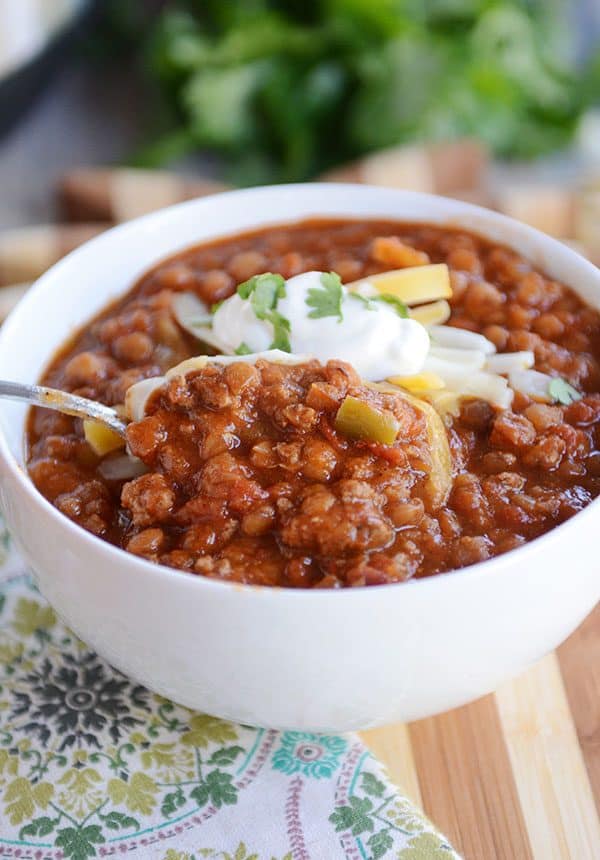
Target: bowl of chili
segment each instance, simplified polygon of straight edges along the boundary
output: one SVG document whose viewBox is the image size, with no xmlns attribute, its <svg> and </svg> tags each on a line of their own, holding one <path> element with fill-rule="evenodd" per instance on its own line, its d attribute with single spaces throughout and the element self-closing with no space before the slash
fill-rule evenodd
<svg viewBox="0 0 600 860">
<path fill-rule="evenodd" d="M 343 730 L 423 717 L 479 697 L 560 643 L 593 607 L 600 591 L 594 556 L 600 471 L 598 467 L 600 272 L 564 245 L 508 218 L 458 201 L 366 186 L 311 184 L 235 191 L 185 203 L 119 226 L 72 253 L 41 278 L 0 331 L 0 376 L 28 383 L 41 378 L 116 405 L 128 390 L 203 351 L 173 309 L 173 295 L 192 294 L 212 307 L 228 301 L 238 285 L 269 271 L 284 279 L 289 293 L 303 272 L 334 272 L 348 285 L 402 268 L 447 266 L 452 288 L 447 309 L 433 334 L 441 339 L 426 383 L 439 376 L 449 409 L 434 392 L 418 390 L 377 390 L 336 353 L 293 363 L 245 356 L 220 365 L 209 357 L 149 399 L 146 412 L 131 424 L 129 446 L 142 465 L 140 474 L 119 476 L 120 453 L 99 454 L 81 426 L 9 403 L 0 404 L 1 501 L 10 527 L 43 592 L 76 633 L 120 670 L 181 704 L 245 723 L 280 728 Z M 457 330 L 483 338 L 495 354 L 465 376 L 447 368 Z M 440 467 L 441 437 L 427 434 L 435 421 L 418 401 L 442 416 L 452 458 L 450 486 L 433 479 Z M 510 382 L 511 400 L 504 402 L 506 355 L 533 355 Z M 244 389 L 245 429 L 240 435 L 240 390 Z M 503 385 L 486 390 L 494 367 Z M 367 439 L 356 437 L 356 424 L 368 427 Z M 391 415 L 386 425 L 372 416 Z"/>
</svg>

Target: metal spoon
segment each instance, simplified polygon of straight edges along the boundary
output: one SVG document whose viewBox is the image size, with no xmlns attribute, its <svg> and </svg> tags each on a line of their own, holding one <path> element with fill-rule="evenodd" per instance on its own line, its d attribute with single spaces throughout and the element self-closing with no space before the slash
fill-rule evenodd
<svg viewBox="0 0 600 860">
<path fill-rule="evenodd" d="M 89 399 L 56 389 L 35 385 L 29 385 L 8 381 L 0 380 L 0 397 L 5 397 L 16 400 L 24 400 L 34 405 L 56 410 L 69 415 L 102 423 L 121 436 L 125 437 L 126 424 L 114 409 Z"/>
</svg>

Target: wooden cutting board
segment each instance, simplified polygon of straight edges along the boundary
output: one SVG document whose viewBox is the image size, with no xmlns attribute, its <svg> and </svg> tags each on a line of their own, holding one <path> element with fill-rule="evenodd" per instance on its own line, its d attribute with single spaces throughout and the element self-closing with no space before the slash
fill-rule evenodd
<svg viewBox="0 0 600 860">
<path fill-rule="evenodd" d="M 393 780 L 425 811 L 467 860 L 600 860 L 600 605 L 559 649 L 494 693 L 471 704 L 433 718 L 362 732 L 363 739 L 386 765 Z"/>
</svg>

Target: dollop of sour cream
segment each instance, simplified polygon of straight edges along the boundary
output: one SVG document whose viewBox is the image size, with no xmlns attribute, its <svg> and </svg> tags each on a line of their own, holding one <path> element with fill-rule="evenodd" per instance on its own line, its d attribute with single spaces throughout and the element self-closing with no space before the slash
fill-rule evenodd
<svg viewBox="0 0 600 860">
<path fill-rule="evenodd" d="M 289 321 L 289 339 L 292 353 L 309 354 L 323 362 L 333 359 L 348 361 L 365 380 L 378 381 L 393 375 L 412 375 L 421 371 L 429 350 L 430 339 L 425 327 L 415 320 L 399 316 L 393 305 L 381 301 L 365 302 L 352 296 L 342 285 L 341 316 L 332 315 L 315 318 L 310 316 L 312 308 L 308 302 L 310 289 L 322 289 L 321 272 L 310 271 L 288 279 L 285 284 L 285 295 L 278 299 L 276 312 Z M 274 339 L 274 328 L 270 321 L 257 318 L 250 301 L 235 294 L 220 305 L 212 319 L 212 332 L 225 351 L 233 353 L 243 344 L 248 351 L 256 353 L 268 350 Z"/>
</svg>

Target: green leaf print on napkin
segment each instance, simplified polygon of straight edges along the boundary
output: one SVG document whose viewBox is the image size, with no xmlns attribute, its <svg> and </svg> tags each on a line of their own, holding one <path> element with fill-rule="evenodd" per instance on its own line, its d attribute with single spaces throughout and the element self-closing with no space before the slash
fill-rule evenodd
<svg viewBox="0 0 600 860">
<path fill-rule="evenodd" d="M 148 816 L 154 809 L 157 803 L 157 797 L 158 787 L 152 778 L 141 772 L 133 773 L 128 782 L 121 779 L 112 779 L 108 785 L 108 793 L 110 798 L 115 805 L 125 804 L 129 811 L 141 813 Z"/>
<path fill-rule="evenodd" d="M 56 622 L 56 615 L 50 606 L 42 606 L 38 601 L 21 598 L 18 602 L 15 611 L 14 619 L 12 625 L 16 632 L 26 636 L 33 634 L 39 631 L 47 631 L 47 629 L 53 627 Z"/>
<path fill-rule="evenodd" d="M 281 857 L 262 855 L 262 858 L 257 852 L 250 853 L 244 842 L 240 842 L 237 848 L 233 854 L 229 852 L 216 849 L 206 848 L 198 849 L 197 852 L 178 851 L 174 849 L 168 849 L 162 860 L 200 860 L 200 858 L 209 858 L 209 860 L 264 860 L 293 860 L 292 852 L 287 853 Z"/>
<path fill-rule="evenodd" d="M 209 773 L 203 782 L 197 786 L 191 791 L 190 796 L 195 799 L 199 807 L 204 806 L 209 800 L 218 809 L 225 804 L 235 804 L 237 801 L 237 790 L 232 784 L 232 776 L 219 770 L 216 770 Z"/>
<path fill-rule="evenodd" d="M 42 817 L 35 819 L 29 824 L 23 827 L 20 832 L 20 838 L 23 839 L 27 836 L 37 836 L 42 837 L 48 835 L 54 830 L 57 820 L 43 815 Z"/>
<path fill-rule="evenodd" d="M 256 729 L 190 711 L 150 692 L 114 669 L 68 631 L 20 567 L 18 558 L 12 552 L 3 569 L 7 574 L 0 589 L 0 855 L 70 860 L 94 860 L 123 853 L 146 860 L 288 860 L 306 854 L 304 820 L 307 810 L 320 816 L 318 827 L 326 846 L 320 857 L 343 857 L 354 842 L 365 860 L 453 860 L 457 857 L 416 809 L 387 782 L 381 770 L 356 737 Z M 273 824 L 256 830 L 250 844 L 243 840 L 248 831 L 248 815 L 262 808 Z M 0 551 L 2 555 L 2 522 L 0 518 Z M 172 847 L 160 843 L 170 838 Z"/>
<path fill-rule="evenodd" d="M 217 743 L 224 743 L 237 739 L 237 734 L 232 724 L 206 714 L 197 714 L 192 717 L 190 721 L 191 731 L 186 732 L 181 739 L 184 744 L 202 748 L 206 748 L 210 742 Z"/>
<path fill-rule="evenodd" d="M 25 777 L 16 777 L 7 787 L 4 793 L 5 811 L 11 824 L 19 824 L 31 817 L 37 808 L 46 809 L 54 793 L 54 787 L 45 781 L 33 786 Z"/>
<path fill-rule="evenodd" d="M 361 799 L 355 796 L 349 798 L 349 805 L 339 807 L 330 815 L 329 820 L 334 824 L 336 831 L 342 831 L 350 828 L 353 835 L 357 836 L 367 831 L 373 831 L 374 824 L 370 815 L 373 809 L 373 803 L 367 798 Z"/>
<path fill-rule="evenodd" d="M 371 860 L 379 860 L 392 856 L 398 860 L 449 860 L 457 857 L 450 845 L 437 833 L 429 828 L 429 824 L 417 811 L 407 799 L 401 796 L 374 773 L 366 769 L 361 771 L 345 803 L 338 805 L 328 818 L 338 834 L 351 833 L 361 848 L 362 855 Z M 398 840 L 404 846 L 398 851 Z M 374 761 L 368 755 L 366 761 Z"/>
<path fill-rule="evenodd" d="M 55 844 L 63 849 L 65 856 L 74 860 L 86 860 L 97 856 L 95 845 L 104 843 L 106 841 L 98 825 L 89 825 L 85 827 L 69 827 L 59 830 Z"/>
<path fill-rule="evenodd" d="M 393 847 L 393 839 L 388 830 L 384 830 L 374 834 L 368 839 L 367 844 L 371 850 L 373 860 L 379 860 L 379 858 L 383 858 L 388 851 Z"/>
<path fill-rule="evenodd" d="M 451 853 L 450 847 L 445 843 L 441 837 L 434 833 L 424 833 L 409 840 L 409 847 L 402 849 L 398 854 L 398 860 L 448 860 Z"/>
</svg>

